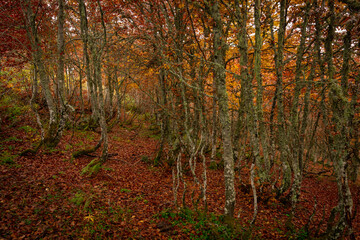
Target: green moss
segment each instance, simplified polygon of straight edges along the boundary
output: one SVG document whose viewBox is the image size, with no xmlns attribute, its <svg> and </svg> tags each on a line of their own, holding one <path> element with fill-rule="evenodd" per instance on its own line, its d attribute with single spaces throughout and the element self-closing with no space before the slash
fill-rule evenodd
<svg viewBox="0 0 360 240">
<path fill-rule="evenodd" d="M 85 200 L 85 194 L 81 192 L 77 192 L 74 197 L 70 199 L 70 202 L 74 203 L 75 205 L 80 206 Z"/>
<path fill-rule="evenodd" d="M 22 130 L 26 132 L 27 133 L 32 133 L 36 132 L 36 129 L 32 128 L 31 126 L 25 125 L 26 126 L 22 126 L 18 128 L 18 130 Z"/>
<path fill-rule="evenodd" d="M 118 136 L 114 136 L 113 139 L 114 140 L 118 142 L 121 142 L 123 139 L 122 138 Z"/>
<path fill-rule="evenodd" d="M 66 144 L 65 146 L 65 150 L 68 151 L 73 147 L 69 144 Z"/>
<path fill-rule="evenodd" d="M 15 137 L 16 136 L 12 136 L 8 138 L 7 138 L 1 142 L 7 142 L 5 143 L 12 142 L 22 142 L 22 140 Z"/>
<path fill-rule="evenodd" d="M 114 171 L 114 169 L 110 167 L 107 167 L 103 166 L 102 168 L 106 171 Z"/>
<path fill-rule="evenodd" d="M 222 159 L 220 162 L 212 161 L 209 166 L 209 169 L 213 170 L 217 170 L 225 168 L 224 167 L 224 163 Z"/>
<path fill-rule="evenodd" d="M 72 154 L 73 159 L 74 158 L 78 158 L 84 155 L 94 152 L 94 150 L 92 149 L 84 149 L 77 151 Z"/>
<path fill-rule="evenodd" d="M 209 214 L 203 211 L 194 211 L 188 208 L 184 208 L 179 211 L 175 212 L 171 209 L 167 209 L 158 214 L 153 217 L 159 220 L 160 219 L 166 219 L 167 222 L 169 222 L 169 230 L 171 231 L 172 227 L 177 226 L 185 235 L 186 233 L 188 239 L 248 239 L 255 236 L 251 236 L 251 229 L 247 229 L 235 223 L 232 228 L 226 224 L 223 216 L 217 216 L 213 214 Z M 256 237 L 251 239 L 257 239 Z"/>
<path fill-rule="evenodd" d="M 10 153 L 6 151 L 5 151 L 1 154 L 0 159 L 0 164 L 3 165 L 12 166 L 16 165 L 15 159 L 17 156 L 18 155 L 13 155 Z"/>
<path fill-rule="evenodd" d="M 141 156 L 141 161 L 145 163 L 149 163 L 150 161 L 148 156 Z"/>
<path fill-rule="evenodd" d="M 131 190 L 122 188 L 120 191 L 120 192 L 124 192 L 127 193 L 131 192 Z"/>
<path fill-rule="evenodd" d="M 98 173 L 102 167 L 102 163 L 98 158 L 94 159 L 86 166 L 82 169 L 81 174 L 82 175 L 86 175 L 90 177 Z"/>
<path fill-rule="evenodd" d="M 160 134 L 158 135 L 149 135 L 149 137 L 155 139 L 156 140 L 160 140 L 161 139 L 161 135 Z"/>
</svg>

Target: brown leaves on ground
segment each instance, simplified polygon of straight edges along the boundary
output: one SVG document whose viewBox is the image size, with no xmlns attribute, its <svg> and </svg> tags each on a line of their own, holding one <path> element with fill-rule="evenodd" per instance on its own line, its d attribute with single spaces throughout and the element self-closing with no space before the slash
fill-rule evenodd
<svg viewBox="0 0 360 240">
<path fill-rule="evenodd" d="M 160 213 L 173 208 L 172 175 L 170 168 L 154 167 L 143 159 L 153 159 L 157 146 L 157 140 L 146 136 L 145 127 L 134 130 L 119 127 L 115 127 L 110 134 L 110 158 L 98 174 L 91 178 L 80 175 L 81 169 L 94 158 L 88 156 L 77 159 L 71 159 L 71 153 L 84 147 L 94 145 L 100 136 L 94 132 L 66 131 L 60 146 L 55 150 L 43 149 L 35 156 L 15 157 L 15 164 L 0 164 L 0 237 L 7 239 L 46 239 L 67 238 L 88 239 L 92 238 L 113 239 L 186 239 L 193 230 L 186 226 L 175 226 L 167 219 L 162 218 Z M 315 174 L 310 174 L 303 181 L 301 198 L 294 222 L 297 229 L 305 225 L 313 211 L 315 197 L 317 202 L 317 208 L 309 229 L 316 229 L 319 225 L 324 232 L 330 211 L 337 203 L 336 183 L 330 175 L 322 177 Z M 259 213 L 252 235 L 267 239 L 289 239 L 286 222 L 290 207 L 284 205 L 273 197 L 268 187 L 259 193 Z M 243 168 L 242 173 L 243 184 L 237 183 L 236 221 L 245 228 L 249 226 L 253 211 L 253 199 L 246 168 Z M 222 214 L 224 202 L 223 170 L 208 170 L 208 184 L 207 195 L 209 212 Z M 24 133 L 23 129 L 2 128 L 1 141 L 2 151 L 15 154 L 30 146 L 35 134 Z M 359 186 L 353 185 L 354 206 L 359 205 Z M 355 230 L 359 233 L 360 225 L 358 215 L 353 224 Z M 100 155 L 99 151 L 93 155 Z M 192 182 L 190 176 L 188 182 Z"/>
</svg>

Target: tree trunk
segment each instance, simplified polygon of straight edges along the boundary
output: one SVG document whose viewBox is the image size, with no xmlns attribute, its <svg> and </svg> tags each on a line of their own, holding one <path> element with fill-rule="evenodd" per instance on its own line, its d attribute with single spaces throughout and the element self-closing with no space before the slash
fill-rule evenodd
<svg viewBox="0 0 360 240">
<path fill-rule="evenodd" d="M 48 75 L 47 75 L 45 66 L 43 62 L 43 51 L 41 47 L 41 41 L 38 35 L 37 29 L 36 16 L 33 12 L 31 4 L 29 0 L 27 0 L 23 9 L 26 19 L 27 28 L 27 32 L 33 51 L 32 53 L 34 62 L 38 70 L 41 85 L 43 94 L 46 100 L 49 112 L 49 124 L 47 129 L 43 140 L 43 144 L 50 147 L 54 147 L 59 143 L 56 141 L 54 141 L 56 136 L 58 123 L 56 114 L 57 112 L 55 103 L 50 87 L 50 80 Z"/>
<path fill-rule="evenodd" d="M 219 1 L 211 1 L 210 14 L 214 21 L 213 29 L 214 47 L 214 78 L 216 82 L 216 90 L 219 109 L 219 116 L 221 127 L 223 151 L 224 168 L 225 188 L 225 205 L 224 214 L 226 219 L 230 222 L 233 220 L 235 204 L 235 199 L 234 172 L 234 164 L 232 144 L 231 133 L 231 125 L 229 113 L 228 96 L 226 86 L 225 57 L 227 48 L 226 39 L 223 28 L 223 24 L 219 8 Z"/>
<path fill-rule="evenodd" d="M 263 152 L 264 164 L 265 169 L 263 170 L 269 174 L 271 166 L 269 157 L 266 131 L 267 131 L 265 126 L 263 114 L 263 90 L 261 72 L 261 51 L 262 45 L 261 28 L 261 24 L 260 20 L 261 12 L 260 0 L 255 0 L 254 10 L 255 32 L 255 38 L 254 61 L 254 76 L 256 80 L 257 84 L 256 105 L 256 115 L 258 123 L 258 132 Z"/>
<path fill-rule="evenodd" d="M 348 125 L 349 113 L 348 109 L 350 105 L 346 97 L 346 84 L 340 85 L 334 77 L 335 71 L 333 60 L 333 50 L 332 46 L 335 35 L 335 16 L 334 3 L 333 1 L 329 1 L 328 5 L 330 13 L 329 14 L 330 20 L 328 28 L 328 34 L 325 43 L 326 59 L 328 64 L 327 73 L 328 80 L 330 85 L 329 98 L 333 114 L 332 119 L 334 127 L 333 131 L 337 134 L 329 135 L 330 140 L 329 144 L 331 149 L 330 156 L 334 163 L 334 168 L 336 176 L 338 188 L 338 204 L 335 211 L 340 214 L 337 222 L 330 231 L 329 235 L 329 239 L 337 239 L 342 236 L 346 227 L 348 227 L 351 232 L 352 211 L 353 203 L 349 186 L 346 168 L 348 151 L 347 144 L 347 131 L 346 126 Z M 344 50 L 343 79 L 346 78 L 346 69 L 350 59 L 349 54 L 350 49 L 348 44 L 344 44 Z"/>
<path fill-rule="evenodd" d="M 292 195 L 292 213 L 294 213 L 297 202 L 300 194 L 300 190 L 302 178 L 302 172 L 303 158 L 302 145 L 304 136 L 298 134 L 300 129 L 299 120 L 298 116 L 299 116 L 298 110 L 299 108 L 300 95 L 304 85 L 303 81 L 301 79 L 303 73 L 302 64 L 305 47 L 305 42 L 307 34 L 306 32 L 309 16 L 310 6 L 311 6 L 309 2 L 307 2 L 305 11 L 302 24 L 301 31 L 300 43 L 297 50 L 296 61 L 295 80 L 295 84 L 294 95 L 290 117 L 291 125 L 291 140 L 293 144 L 292 148 L 293 152 L 292 159 L 292 168 L 294 176 L 293 183 L 291 191 Z M 308 121 L 305 118 L 304 121 Z"/>
<path fill-rule="evenodd" d="M 91 75 L 90 61 L 90 57 L 88 51 L 89 40 L 87 16 L 86 7 L 84 3 L 84 0 L 79 0 L 79 8 L 81 24 L 81 35 L 83 42 L 83 52 L 85 56 L 85 68 L 87 80 L 88 90 L 90 92 L 89 96 L 92 110 L 92 116 L 89 122 L 89 127 L 94 127 L 97 125 L 99 118 L 99 111 L 97 107 L 98 105 L 95 86 L 95 82 Z"/>
<path fill-rule="evenodd" d="M 54 145 L 56 146 L 60 140 L 66 123 L 66 115 L 67 115 L 66 111 L 65 78 L 64 72 L 65 68 L 64 60 L 65 50 L 64 27 L 65 16 L 64 13 L 64 0 L 58 0 L 59 9 L 58 12 L 58 30 L 57 49 L 58 61 L 57 76 L 56 74 L 57 80 L 57 85 L 58 83 L 57 91 L 59 103 L 59 123 L 57 131 L 53 141 Z"/>
</svg>

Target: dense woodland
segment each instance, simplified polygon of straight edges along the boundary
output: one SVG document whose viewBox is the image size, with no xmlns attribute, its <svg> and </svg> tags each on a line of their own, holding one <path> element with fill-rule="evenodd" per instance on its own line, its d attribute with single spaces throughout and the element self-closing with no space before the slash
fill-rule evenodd
<svg viewBox="0 0 360 240">
<path fill-rule="evenodd" d="M 1 139 L 0 238 L 11 239 L 81 238 L 106 239 L 128 238 L 141 239 L 355 239 L 360 233 L 360 220 L 357 213 L 359 201 L 360 131 L 360 2 L 356 0 L 152 0 L 0 0 L 0 133 Z"/>
</svg>

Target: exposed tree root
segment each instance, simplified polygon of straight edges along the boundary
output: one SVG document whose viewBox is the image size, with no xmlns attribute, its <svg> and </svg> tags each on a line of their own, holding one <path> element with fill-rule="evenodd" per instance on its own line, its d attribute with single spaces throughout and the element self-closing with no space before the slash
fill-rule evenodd
<svg viewBox="0 0 360 240">
<path fill-rule="evenodd" d="M 35 148 L 30 148 L 23 151 L 18 155 L 23 156 L 36 155 L 36 154 L 40 148 L 43 144 L 43 141 L 40 141 L 36 146 Z"/>
<path fill-rule="evenodd" d="M 101 145 L 103 140 L 101 139 L 100 139 L 96 146 L 92 148 L 83 149 L 75 152 L 71 155 L 75 158 L 78 158 L 82 156 L 87 155 L 94 152 L 98 149 L 99 149 Z"/>
<path fill-rule="evenodd" d="M 103 163 L 102 158 L 95 158 L 86 166 L 82 169 L 81 174 L 82 175 L 86 175 L 90 177 L 98 173 L 101 168 Z"/>
</svg>

